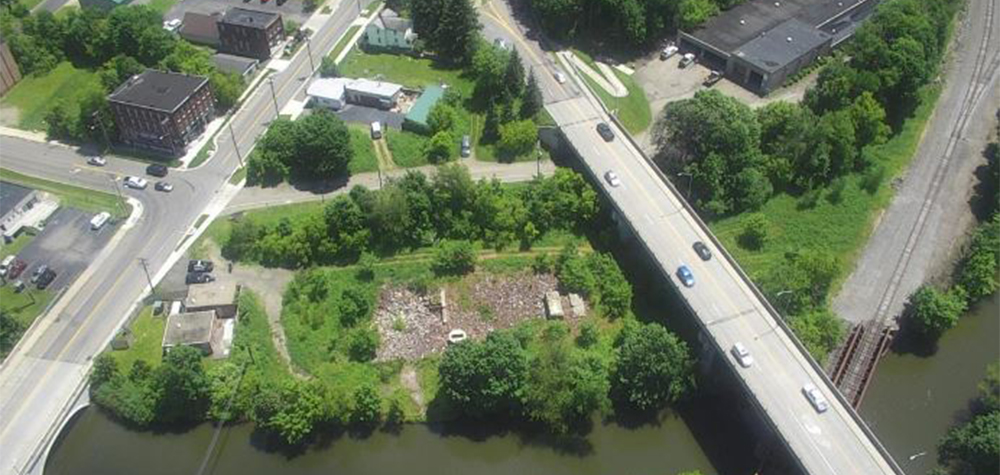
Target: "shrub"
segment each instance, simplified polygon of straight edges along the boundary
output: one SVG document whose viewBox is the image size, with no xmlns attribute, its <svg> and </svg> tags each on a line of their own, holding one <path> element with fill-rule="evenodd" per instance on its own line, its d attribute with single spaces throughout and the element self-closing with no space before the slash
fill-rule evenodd
<svg viewBox="0 0 1000 475">
<path fill-rule="evenodd" d="M 744 247 L 751 250 L 761 250 L 767 241 L 769 224 L 766 216 L 761 213 L 753 213 L 745 219 L 739 239 L 740 244 Z"/>
<path fill-rule="evenodd" d="M 432 268 L 437 275 L 461 275 L 466 274 L 474 270 L 476 261 L 476 255 L 472 243 L 464 240 L 458 240 L 454 241 L 442 241 L 435 246 L 432 264 Z"/>
</svg>

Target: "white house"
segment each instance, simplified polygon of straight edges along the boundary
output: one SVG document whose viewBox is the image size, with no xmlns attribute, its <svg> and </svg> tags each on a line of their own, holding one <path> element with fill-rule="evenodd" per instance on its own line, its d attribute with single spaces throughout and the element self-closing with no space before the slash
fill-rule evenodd
<svg viewBox="0 0 1000 475">
<path fill-rule="evenodd" d="M 346 78 L 319 78 L 312 81 L 308 87 L 306 92 L 311 101 L 316 105 L 334 110 L 339 110 L 346 104 L 345 97 L 345 86 L 352 79 Z"/>
<path fill-rule="evenodd" d="M 381 11 L 376 19 L 367 25 L 365 34 L 366 42 L 371 46 L 385 48 L 411 49 L 417 36 L 412 30 L 412 21 L 401 17 L 393 10 L 386 8 Z"/>
</svg>

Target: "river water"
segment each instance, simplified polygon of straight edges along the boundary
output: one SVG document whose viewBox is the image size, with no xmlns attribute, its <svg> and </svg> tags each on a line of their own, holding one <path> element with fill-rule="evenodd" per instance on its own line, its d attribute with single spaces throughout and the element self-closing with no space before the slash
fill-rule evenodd
<svg viewBox="0 0 1000 475">
<path fill-rule="evenodd" d="M 937 351 L 931 356 L 890 353 L 880 363 L 875 378 L 862 403 L 861 414 L 874 430 L 902 468 L 910 475 L 922 475 L 936 464 L 936 446 L 938 441 L 953 424 L 967 415 L 968 403 L 977 396 L 977 384 L 985 375 L 986 365 L 1000 360 L 1000 294 L 996 294 L 989 299 L 975 306 L 960 321 L 959 325 L 945 333 L 939 342 Z"/>
<path fill-rule="evenodd" d="M 510 434 L 478 438 L 443 435 L 424 425 L 408 425 L 398 434 L 377 433 L 363 439 L 343 435 L 294 456 L 263 450 L 248 424 L 227 428 L 207 473 L 219 475 L 296 474 L 371 474 L 404 473 L 408 475 L 541 473 L 548 474 L 572 474 L 651 473 L 671 475 L 681 471 L 697 469 L 708 475 L 715 472 L 705 453 L 726 453 L 725 443 L 709 435 L 702 437 L 702 443 L 718 446 L 702 447 L 682 418 L 668 417 L 661 425 L 627 429 L 614 425 L 596 424 L 583 449 L 572 454 Z M 976 383 L 984 376 L 986 365 L 1000 359 L 1000 294 L 973 308 L 957 327 L 945 334 L 933 356 L 890 353 L 881 364 L 860 411 L 909 475 L 922 475 L 935 464 L 935 444 L 956 419 L 963 417 L 968 401 L 976 396 Z M 82 474 L 197 474 L 212 436 L 212 428 L 206 424 L 181 433 L 133 432 L 115 423 L 97 410 L 87 409 L 66 429 L 47 461 L 45 475 Z M 721 427 L 701 427 L 698 432 L 727 432 Z M 923 452 L 927 454 L 909 461 L 910 456 Z"/>
</svg>

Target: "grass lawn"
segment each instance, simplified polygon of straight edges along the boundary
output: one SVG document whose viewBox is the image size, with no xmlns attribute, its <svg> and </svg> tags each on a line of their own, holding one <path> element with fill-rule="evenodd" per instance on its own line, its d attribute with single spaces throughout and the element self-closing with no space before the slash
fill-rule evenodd
<svg viewBox="0 0 1000 475">
<path fill-rule="evenodd" d="M 122 214 L 118 198 L 108 193 L 85 189 L 20 174 L 0 167 L 0 175 L 6 181 L 57 195 L 60 199 L 61 205 L 92 212 L 106 211 L 121 218 L 129 215 L 132 207 L 126 203 L 127 209 Z"/>
<path fill-rule="evenodd" d="M 16 107 L 19 111 L 18 127 L 27 130 L 45 130 L 44 116 L 56 103 L 65 102 L 73 115 L 78 114 L 79 109 L 78 102 L 89 93 L 103 90 L 98 77 L 93 71 L 76 68 L 68 62 L 62 62 L 54 69 L 45 75 L 37 76 L 26 76 L 6 94 L 2 101 L 4 105 Z"/>
<path fill-rule="evenodd" d="M 29 243 L 35 237 L 26 230 L 20 233 L 11 243 L 0 243 L 0 259 L 1 259 L 9 255 L 15 255 Z"/>
<path fill-rule="evenodd" d="M 131 345 L 128 349 L 110 352 L 117 362 L 120 370 L 127 374 L 134 362 L 140 360 L 146 361 L 152 367 L 158 366 L 162 358 L 162 340 L 165 329 L 165 316 L 153 317 L 151 305 L 141 309 L 139 314 L 129 327 L 134 338 Z M 169 311 L 165 307 L 164 312 Z"/>
<path fill-rule="evenodd" d="M 335 59 L 349 43 L 353 37 L 360 28 L 360 25 L 352 25 L 347 31 L 344 35 L 338 42 L 333 49 L 329 55 L 329 57 Z"/>
<path fill-rule="evenodd" d="M 852 269 L 872 230 L 876 217 L 891 201 L 893 194 L 890 184 L 893 178 L 904 172 L 918 146 L 925 127 L 940 93 L 940 87 L 930 87 L 922 91 L 923 100 L 913 116 L 905 122 L 900 133 L 884 144 L 875 148 L 876 161 L 886 166 L 885 178 L 874 195 L 861 188 L 862 176 L 854 175 L 845 178 L 846 184 L 838 200 L 830 190 L 825 189 L 814 207 L 805 207 L 801 198 L 783 194 L 774 197 L 760 210 L 769 220 L 768 240 L 760 251 L 750 251 L 739 246 L 737 241 L 749 213 L 718 220 L 710 224 L 713 231 L 755 281 L 765 276 L 784 260 L 785 253 L 809 249 L 824 249 L 840 259 L 840 270 L 830 294 L 834 295 Z"/>
<path fill-rule="evenodd" d="M 340 65 L 340 72 L 344 77 L 363 78 L 373 78 L 378 75 L 384 80 L 417 89 L 422 88 L 427 85 L 444 83 L 455 88 L 465 97 L 470 97 L 473 89 L 473 80 L 467 77 L 461 69 L 450 69 L 439 66 L 429 59 L 419 59 L 404 55 L 384 54 L 369 54 L 362 51 L 358 48 L 354 48 L 345 58 Z"/>
<path fill-rule="evenodd" d="M 647 129 L 652 121 L 652 114 L 649 103 L 644 91 L 632 77 L 612 68 L 616 76 L 628 90 L 629 94 L 625 97 L 616 98 L 599 86 L 585 74 L 580 74 L 588 84 L 591 90 L 595 92 L 609 110 L 618 110 L 617 116 L 630 134 L 637 134 Z M 577 50 L 573 50 L 575 54 L 594 69 L 597 70 L 595 63 L 588 55 Z"/>
<path fill-rule="evenodd" d="M 247 172 L 246 167 L 239 167 L 229 179 L 229 183 L 233 185 L 237 185 L 246 178 Z"/>
<path fill-rule="evenodd" d="M 0 288 L 0 308 L 6 313 L 12 316 L 20 325 L 22 329 L 15 338 L 11 338 L 10 341 L 18 341 L 20 337 L 48 305 L 53 296 L 52 292 L 47 290 L 37 290 L 33 286 L 20 293 L 15 293 L 12 287 L 9 283 Z M 14 348 L 1 347 L 0 352 L 0 359 L 5 358 L 8 352 Z"/>
<path fill-rule="evenodd" d="M 373 172 L 378 170 L 378 162 L 375 153 L 374 147 L 367 127 L 351 123 L 348 127 L 351 137 L 351 146 L 354 152 L 354 156 L 349 165 L 349 170 L 351 174 L 366 172 Z"/>
<path fill-rule="evenodd" d="M 33 8 L 42 2 L 44 0 L 20 0 L 19 4 L 20 3 L 23 5 L 29 10 Z"/>
<path fill-rule="evenodd" d="M 361 16 L 367 17 L 376 11 L 384 2 L 380 0 L 378 1 L 373 1 L 361 11 Z"/>
<path fill-rule="evenodd" d="M 388 148 L 392 154 L 393 162 L 398 166 L 403 168 L 427 165 L 428 163 L 424 150 L 429 139 L 422 135 L 407 131 L 387 130 L 385 134 Z"/>
<path fill-rule="evenodd" d="M 148 5 L 154 10 L 161 15 L 166 14 L 170 9 L 178 0 L 151 0 Z"/>
</svg>

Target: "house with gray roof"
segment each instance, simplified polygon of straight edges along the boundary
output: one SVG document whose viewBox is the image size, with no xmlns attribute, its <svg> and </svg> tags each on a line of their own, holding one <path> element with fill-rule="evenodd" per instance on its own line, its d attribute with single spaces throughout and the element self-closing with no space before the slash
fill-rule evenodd
<svg viewBox="0 0 1000 475">
<path fill-rule="evenodd" d="M 379 13 L 377 18 L 368 24 L 365 33 L 365 40 L 368 46 L 378 48 L 404 50 L 411 50 L 417 37 L 412 28 L 412 21 L 401 17 L 393 9 L 385 8 Z"/>
</svg>

